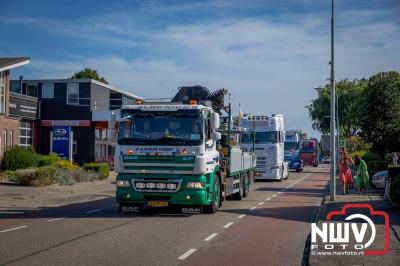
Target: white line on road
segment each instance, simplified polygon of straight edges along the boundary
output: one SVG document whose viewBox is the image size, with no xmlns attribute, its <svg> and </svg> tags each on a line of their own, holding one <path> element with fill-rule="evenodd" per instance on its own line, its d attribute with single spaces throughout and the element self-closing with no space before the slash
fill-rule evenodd
<svg viewBox="0 0 400 266">
<path fill-rule="evenodd" d="M 48 220 L 48 222 L 51 222 L 59 220 L 64 219 L 64 217 L 59 217 L 61 218 L 56 218 Z"/>
<path fill-rule="evenodd" d="M 273 197 L 271 198 L 278 196 L 275 194 L 271 196 Z"/>
<path fill-rule="evenodd" d="M 264 199 L 267 201 L 271 200 L 271 198 L 266 198 L 268 199 Z"/>
<path fill-rule="evenodd" d="M 88 214 L 101 211 L 103 209 L 95 209 L 97 210 L 92 210 L 85 213 Z"/>
<path fill-rule="evenodd" d="M 234 224 L 234 222 L 230 222 L 228 223 L 222 227 L 227 228 Z"/>
<path fill-rule="evenodd" d="M 256 209 L 256 207 L 252 207 L 251 209 L 250 207 L 250 211 L 254 211 L 252 210 Z"/>
<path fill-rule="evenodd" d="M 205 241 L 210 241 L 211 240 L 219 234 L 217 233 L 212 233 L 212 234 L 208 236 L 208 237 L 203 240 Z"/>
<path fill-rule="evenodd" d="M 291 186 L 287 186 L 286 189 L 287 189 Z"/>
<path fill-rule="evenodd" d="M 240 219 L 244 217 L 245 215 L 246 217 L 246 214 L 242 214 L 240 215 L 236 218 Z"/>
<path fill-rule="evenodd" d="M 180 260 L 184 260 L 197 250 L 198 249 L 190 249 L 178 258 Z"/>
<path fill-rule="evenodd" d="M 9 229 L 1 231 L 0 232 L 3 233 L 16 230 L 28 227 L 24 225 L 25 226 L 21 226 Z"/>
<path fill-rule="evenodd" d="M 281 194 L 283 192 L 281 191 L 276 194 Z"/>
<path fill-rule="evenodd" d="M 260 205 L 259 206 L 264 204 L 266 202 L 260 202 L 256 205 Z"/>
</svg>

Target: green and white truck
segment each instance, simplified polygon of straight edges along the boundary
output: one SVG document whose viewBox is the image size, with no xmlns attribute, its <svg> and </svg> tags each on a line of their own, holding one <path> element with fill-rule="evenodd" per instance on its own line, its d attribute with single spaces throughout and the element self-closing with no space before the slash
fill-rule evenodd
<svg viewBox="0 0 400 266">
<path fill-rule="evenodd" d="M 224 106 L 224 98 L 227 92 L 224 88 L 211 94 L 206 88 L 198 86 L 180 88 L 176 96 L 169 102 L 143 102 L 123 107 L 110 116 L 110 125 L 118 129 L 118 141 L 115 154 L 114 164 L 117 174 L 117 182 L 116 199 L 119 204 L 120 211 L 139 211 L 143 206 L 158 207 L 166 207 L 173 206 L 177 207 L 184 213 L 216 213 L 225 199 L 240 199 L 249 193 L 249 186 L 253 182 L 256 163 L 255 153 L 251 151 L 245 152 L 239 144 L 234 145 L 232 140 L 238 132 L 232 132 L 232 117 L 230 105 Z"/>
</svg>

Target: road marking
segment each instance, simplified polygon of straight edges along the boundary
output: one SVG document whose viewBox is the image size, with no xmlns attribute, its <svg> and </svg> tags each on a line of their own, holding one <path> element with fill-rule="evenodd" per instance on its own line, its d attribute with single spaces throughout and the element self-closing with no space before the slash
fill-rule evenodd
<svg viewBox="0 0 400 266">
<path fill-rule="evenodd" d="M 85 213 L 88 214 L 101 211 L 103 209 L 95 209 L 97 210 L 92 210 Z"/>
<path fill-rule="evenodd" d="M 267 199 L 264 200 L 267 201 L 271 200 L 271 198 L 267 198 Z"/>
<path fill-rule="evenodd" d="M 24 214 L 24 212 L 14 211 L 0 211 L 0 214 Z"/>
<path fill-rule="evenodd" d="M 65 218 L 63 217 L 59 218 L 56 218 L 48 220 L 48 222 L 51 222 L 63 219 Z"/>
<path fill-rule="evenodd" d="M 252 210 L 256 209 L 256 207 L 252 207 L 251 209 L 250 207 L 250 211 L 254 211 Z"/>
<path fill-rule="evenodd" d="M 180 260 L 184 260 L 197 250 L 198 249 L 190 249 L 178 258 Z"/>
<path fill-rule="evenodd" d="M 234 222 L 230 222 L 228 223 L 222 227 L 227 228 L 234 224 Z"/>
<path fill-rule="evenodd" d="M 287 186 L 286 189 L 287 189 L 291 186 Z"/>
<path fill-rule="evenodd" d="M 240 219 L 244 217 L 245 215 L 246 217 L 246 214 L 242 214 L 240 215 L 236 218 Z"/>
<path fill-rule="evenodd" d="M 281 194 L 283 192 L 281 191 L 276 194 Z"/>
<path fill-rule="evenodd" d="M 204 241 L 210 241 L 211 240 L 219 234 L 217 233 L 212 233 L 211 235 L 204 239 Z"/>
<path fill-rule="evenodd" d="M 260 202 L 256 205 L 260 205 L 259 206 L 264 204 L 266 202 Z"/>
<path fill-rule="evenodd" d="M 8 229 L 1 231 L 0 232 L 3 233 L 16 230 L 28 227 L 24 225 L 24 226 L 15 227 L 15 228 Z"/>
<path fill-rule="evenodd" d="M 272 197 L 272 198 L 277 196 L 275 193 Z"/>
</svg>

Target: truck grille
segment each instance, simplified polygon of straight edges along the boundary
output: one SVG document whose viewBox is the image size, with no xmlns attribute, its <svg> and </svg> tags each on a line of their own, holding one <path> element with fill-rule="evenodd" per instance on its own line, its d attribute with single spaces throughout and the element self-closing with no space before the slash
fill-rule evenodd
<svg viewBox="0 0 400 266">
<path fill-rule="evenodd" d="M 131 180 L 132 184 L 134 190 L 139 192 L 170 193 L 175 193 L 179 191 L 181 187 L 182 179 L 135 179 L 135 178 Z"/>
<path fill-rule="evenodd" d="M 195 156 L 162 156 L 140 155 L 122 155 L 122 163 L 123 167 L 126 172 L 135 173 L 147 173 L 160 174 L 164 173 L 187 174 L 192 174 L 195 160 Z"/>
</svg>

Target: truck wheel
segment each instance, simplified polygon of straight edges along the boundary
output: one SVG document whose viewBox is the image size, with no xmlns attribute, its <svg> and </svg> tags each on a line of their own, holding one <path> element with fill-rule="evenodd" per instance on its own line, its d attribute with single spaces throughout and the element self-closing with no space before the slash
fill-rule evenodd
<svg viewBox="0 0 400 266">
<path fill-rule="evenodd" d="M 204 212 L 210 214 L 217 212 L 220 206 L 221 202 L 221 189 L 220 182 L 218 176 L 215 176 L 214 179 L 213 186 L 212 199 L 211 204 L 204 207 Z"/>
<path fill-rule="evenodd" d="M 243 185 L 244 188 L 243 192 L 243 196 L 244 198 L 247 197 L 247 196 L 249 192 L 250 181 L 249 178 L 249 173 L 246 173 L 244 178 Z"/>
</svg>

